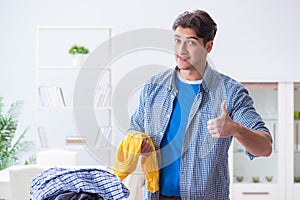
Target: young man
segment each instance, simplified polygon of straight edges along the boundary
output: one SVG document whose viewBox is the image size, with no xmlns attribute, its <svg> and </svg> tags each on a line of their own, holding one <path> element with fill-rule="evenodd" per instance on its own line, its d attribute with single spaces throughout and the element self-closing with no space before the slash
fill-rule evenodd
<svg viewBox="0 0 300 200">
<path fill-rule="evenodd" d="M 155 193 L 145 192 L 144 199 L 225 200 L 229 199 L 229 187 L 228 150 L 234 136 L 245 148 L 247 155 L 252 159 L 256 156 L 269 156 L 272 151 L 271 136 L 264 123 L 253 107 L 253 101 L 244 87 L 236 81 L 212 69 L 206 61 L 207 54 L 212 50 L 214 37 L 217 29 L 216 24 L 206 11 L 197 10 L 193 12 L 185 12 L 178 17 L 173 24 L 174 36 L 174 52 L 177 66 L 173 69 L 168 70 L 153 77 L 146 83 L 140 96 L 140 100 L 137 110 L 132 116 L 129 131 L 138 131 L 146 133 L 152 140 L 156 149 L 160 166 L 160 176 L 159 191 Z M 148 156 L 151 152 L 151 147 L 145 139 L 141 146 L 141 156 Z"/>
</svg>

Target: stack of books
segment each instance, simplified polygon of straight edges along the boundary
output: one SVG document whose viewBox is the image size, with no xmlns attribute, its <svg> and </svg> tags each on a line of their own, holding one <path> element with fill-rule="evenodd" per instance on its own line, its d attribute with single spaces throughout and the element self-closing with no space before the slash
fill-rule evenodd
<svg viewBox="0 0 300 200">
<path fill-rule="evenodd" d="M 112 88 L 109 84 L 108 86 L 104 86 L 100 87 L 96 90 L 95 99 L 95 106 L 98 107 L 104 107 L 109 105 L 110 100 L 110 96 Z"/>
<path fill-rule="evenodd" d="M 73 135 L 74 136 L 66 136 L 65 141 L 66 139 L 66 144 L 69 145 L 82 145 L 86 143 L 86 141 L 85 137 Z"/>
<path fill-rule="evenodd" d="M 60 87 L 54 86 L 40 86 L 38 89 L 39 96 L 40 98 L 41 106 L 46 107 L 63 107 L 65 106 L 65 102 L 62 90 Z"/>
</svg>

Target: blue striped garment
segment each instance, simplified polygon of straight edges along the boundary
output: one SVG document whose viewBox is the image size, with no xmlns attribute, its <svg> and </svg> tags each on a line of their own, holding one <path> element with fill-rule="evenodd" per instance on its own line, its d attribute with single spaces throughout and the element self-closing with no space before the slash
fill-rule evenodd
<svg viewBox="0 0 300 200">
<path fill-rule="evenodd" d="M 44 171 L 38 176 L 32 180 L 30 190 L 31 200 L 42 200 L 51 199 L 55 197 L 60 194 L 64 193 L 68 191 L 77 193 L 82 192 L 97 194 L 105 199 L 114 200 L 118 200 L 126 198 L 129 196 L 129 191 L 117 177 L 113 174 L 107 171 L 99 169 L 91 168 L 75 169 L 55 168 L 51 168 Z"/>
<path fill-rule="evenodd" d="M 228 151 L 232 141 L 232 137 L 217 139 L 212 138 L 207 129 L 207 120 L 221 116 L 221 102 L 226 99 L 226 109 L 232 119 L 250 129 L 257 130 L 263 130 L 269 132 L 261 118 L 253 106 L 253 101 L 248 92 L 241 84 L 227 76 L 214 70 L 207 64 L 203 79 L 202 85 L 197 93 L 192 105 L 188 120 L 181 153 L 180 172 L 180 194 L 182 199 L 189 200 L 229 200 L 229 187 L 230 183 L 228 161 Z M 128 131 L 138 131 L 143 132 L 149 135 L 153 142 L 157 151 L 158 160 L 160 160 L 160 147 L 162 139 L 167 129 L 173 109 L 173 104 L 178 92 L 174 82 L 176 73 L 176 69 L 170 69 L 153 77 L 145 84 L 140 96 L 139 104 L 137 109 L 131 118 L 130 126 Z M 144 195 L 144 199 L 159 199 L 159 191 L 153 194 L 145 190 Z M 255 157 L 246 151 L 251 160 Z"/>
</svg>

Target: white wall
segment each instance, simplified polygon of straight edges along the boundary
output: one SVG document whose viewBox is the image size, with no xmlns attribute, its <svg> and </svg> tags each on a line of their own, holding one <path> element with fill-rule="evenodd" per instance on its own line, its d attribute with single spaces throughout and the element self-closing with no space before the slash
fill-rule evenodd
<svg viewBox="0 0 300 200">
<path fill-rule="evenodd" d="M 208 11 L 218 24 L 218 31 L 213 52 L 211 53 L 211 57 L 217 69 L 239 80 L 251 80 L 268 81 L 279 80 L 283 81 L 300 80 L 300 63 L 299 59 L 300 33 L 300 24 L 298 20 L 300 16 L 300 1 L 294 0 L 253 0 L 249 1 L 243 0 L 228 0 L 224 1 L 210 0 L 191 0 L 187 1 L 177 0 L 111 0 L 107 1 L 99 0 L 29 0 L 25 1 L 19 0 L 8 1 L 0 0 L 0 27 L 1 32 L 0 43 L 0 59 L 0 96 L 3 96 L 6 105 L 17 99 L 23 99 L 25 104 L 20 121 L 20 129 L 29 124 L 33 138 L 33 133 L 35 101 L 34 97 L 35 81 L 35 26 L 40 25 L 86 25 L 111 26 L 113 30 L 113 35 L 139 28 L 157 28 L 170 29 L 173 21 L 178 14 L 186 10 L 192 10 L 196 8 L 200 8 Z M 166 61 L 172 64 L 173 61 Z"/>
</svg>

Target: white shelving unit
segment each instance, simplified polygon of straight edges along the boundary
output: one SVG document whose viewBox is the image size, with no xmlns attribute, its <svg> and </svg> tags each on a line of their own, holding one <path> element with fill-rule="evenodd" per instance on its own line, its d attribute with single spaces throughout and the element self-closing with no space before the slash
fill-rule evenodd
<svg viewBox="0 0 300 200">
<path fill-rule="evenodd" d="M 89 26 L 37 26 L 36 55 L 36 121 L 37 141 L 41 141 L 37 146 L 37 150 L 52 148 L 60 148 L 78 151 L 78 165 L 110 165 L 113 157 L 113 146 L 114 137 L 111 102 L 112 82 L 112 69 L 109 62 L 111 57 L 112 49 L 111 41 L 112 31 L 111 27 Z M 85 62 L 80 66 L 72 66 L 71 56 L 68 52 L 72 45 L 79 45 L 83 45 L 89 49 L 90 53 Z M 54 88 L 58 88 L 62 91 L 62 95 L 56 93 Z M 81 81 L 82 76 L 87 77 L 87 83 Z M 88 80 L 89 76 L 94 82 Z M 109 65 L 102 65 L 106 63 Z"/>
<path fill-rule="evenodd" d="M 250 160 L 246 154 L 245 156 L 245 148 L 234 138 L 232 150 L 232 174 L 232 188 L 231 192 L 233 200 L 238 200 L 242 199 L 249 200 L 256 200 L 260 199 L 269 200 L 277 200 L 278 166 L 278 154 L 279 150 L 278 139 L 278 128 L 279 124 L 278 119 L 278 83 L 274 82 L 263 83 L 245 82 L 244 85 L 248 90 L 251 97 L 253 98 L 255 107 L 263 119 L 273 136 L 273 152 L 271 156 L 267 158 L 254 158 L 254 160 Z M 273 180 L 268 181 L 265 176 L 271 176 Z M 256 178 L 260 178 L 257 183 L 252 180 Z M 243 181 L 238 181 L 238 177 L 243 177 Z"/>
<path fill-rule="evenodd" d="M 231 172 L 232 170 L 231 196 L 233 200 L 257 200 L 261 199 L 266 200 L 278 200 L 285 199 L 298 200 L 300 197 L 300 183 L 295 181 L 293 177 L 300 176 L 300 152 L 298 147 L 300 134 L 300 123 L 299 119 L 294 119 L 294 111 L 300 111 L 300 83 L 288 82 L 274 82 L 270 83 L 248 82 L 244 85 L 249 89 L 249 94 L 253 97 L 255 106 L 273 135 L 273 152 L 271 156 L 267 158 L 256 158 L 251 162 L 243 152 L 243 148 L 235 141 L 231 150 Z M 252 182 L 252 176 L 256 176 L 261 179 L 258 183 Z M 244 176 L 243 182 L 238 182 L 235 176 Z M 272 181 L 268 182 L 264 176 L 273 176 Z"/>
</svg>

